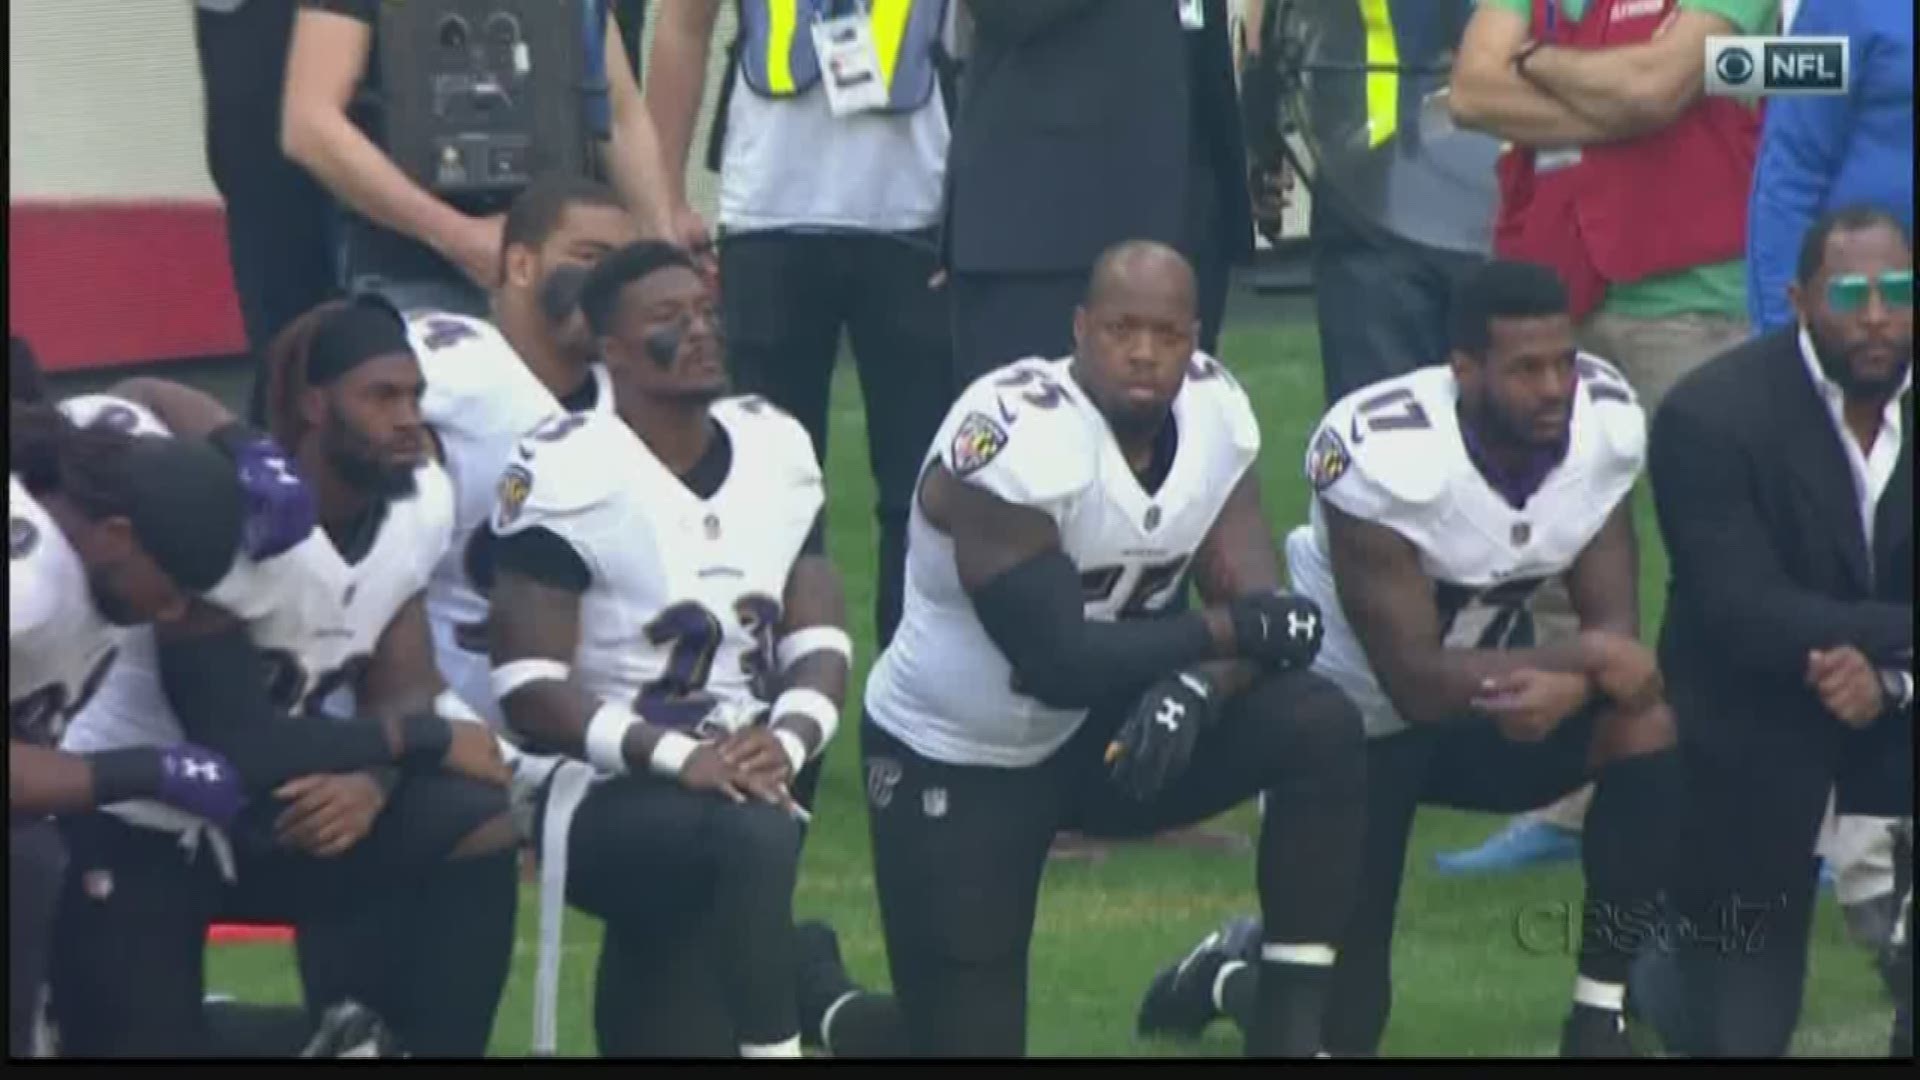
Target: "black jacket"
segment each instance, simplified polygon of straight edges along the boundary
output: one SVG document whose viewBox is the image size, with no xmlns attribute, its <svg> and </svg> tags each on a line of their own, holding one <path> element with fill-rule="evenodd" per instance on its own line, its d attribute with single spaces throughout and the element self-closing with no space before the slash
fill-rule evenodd
<svg viewBox="0 0 1920 1080">
<path fill-rule="evenodd" d="M 1253 251 L 1245 162 L 1224 0 L 1205 0 L 1206 31 L 1184 32 L 1173 0 L 962 0 L 975 19 L 949 156 L 947 237 L 950 267 L 961 272 L 1054 272 L 1086 269 L 1105 248 L 1124 239 L 1150 239 L 1184 247 L 1190 177 L 1209 176 L 1218 189 L 1216 222 L 1224 254 L 1238 262 Z M 1210 166 L 1203 172 L 1190 167 L 1196 155 Z M 1192 136 L 1199 123 L 1199 154 Z"/>
<path fill-rule="evenodd" d="M 1831 716 L 1803 680 L 1809 651 L 1852 644 L 1878 666 L 1911 669 L 1913 637 L 1913 394 L 1903 400 L 1905 435 L 1896 472 L 1878 505 L 1871 558 L 1862 532 L 1850 469 L 1834 422 L 1805 370 L 1793 328 L 1755 339 L 1710 362 L 1671 391 L 1653 424 L 1648 463 L 1672 575 L 1659 656 L 1685 744 L 1732 763 L 1757 754 L 1793 762 L 1794 775 L 1838 779 L 1842 808 L 1898 814 L 1912 813 L 1911 716 L 1889 713 L 1863 732 L 1853 732 Z"/>
</svg>

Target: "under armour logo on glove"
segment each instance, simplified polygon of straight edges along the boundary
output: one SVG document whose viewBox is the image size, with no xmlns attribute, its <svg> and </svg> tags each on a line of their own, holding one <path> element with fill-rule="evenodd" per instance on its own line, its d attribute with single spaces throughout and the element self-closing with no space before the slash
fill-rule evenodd
<svg viewBox="0 0 1920 1080">
<path fill-rule="evenodd" d="M 1316 657 L 1324 636 L 1323 620 L 1318 606 L 1311 599 L 1284 593 L 1237 597 L 1229 606 L 1239 656 L 1283 670 L 1295 670 L 1310 665 Z"/>
<path fill-rule="evenodd" d="M 246 800 L 238 774 L 224 758 L 210 750 L 182 745 L 161 751 L 161 777 L 158 794 L 159 801 L 204 818 L 222 828 L 228 827 L 238 815 Z"/>
<path fill-rule="evenodd" d="M 269 437 L 236 423 L 216 432 L 213 440 L 235 461 L 236 473 L 247 505 L 242 537 L 245 553 L 255 561 L 270 559 L 293 548 L 309 535 L 317 522 L 317 507 L 310 491 L 298 475 L 282 448 Z"/>
<path fill-rule="evenodd" d="M 1184 772 L 1202 729 L 1209 723 L 1214 707 L 1214 692 L 1204 678 L 1183 671 L 1154 685 L 1144 696 L 1108 747 L 1105 757 L 1113 781 L 1136 800 L 1150 800 Z"/>
</svg>

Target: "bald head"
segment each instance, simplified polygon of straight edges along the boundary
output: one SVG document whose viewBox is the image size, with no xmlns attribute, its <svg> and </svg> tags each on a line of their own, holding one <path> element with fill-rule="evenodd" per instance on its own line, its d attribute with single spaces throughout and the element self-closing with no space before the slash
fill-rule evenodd
<svg viewBox="0 0 1920 1080">
<path fill-rule="evenodd" d="M 1193 272 L 1185 257 L 1172 247 L 1155 241 L 1131 240 L 1111 246 L 1098 259 L 1091 275 L 1085 301 L 1088 306 L 1099 306 L 1120 296 L 1147 297 L 1180 304 L 1191 314 L 1196 308 L 1197 288 Z"/>
<path fill-rule="evenodd" d="M 1197 340 L 1196 287 L 1193 271 L 1180 253 L 1165 245 L 1148 241 L 1128 241 L 1102 254 L 1093 272 L 1085 299 L 1075 316 L 1075 376 L 1125 444 L 1151 445 L 1182 385 Z"/>
</svg>

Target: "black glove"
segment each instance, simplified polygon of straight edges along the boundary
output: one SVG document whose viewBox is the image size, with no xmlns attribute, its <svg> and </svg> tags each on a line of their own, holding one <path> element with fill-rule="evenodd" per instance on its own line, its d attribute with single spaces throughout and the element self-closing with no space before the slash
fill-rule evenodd
<svg viewBox="0 0 1920 1080">
<path fill-rule="evenodd" d="M 1205 678 L 1193 672 L 1181 672 L 1164 679 L 1147 691 L 1107 748 L 1105 759 L 1113 781 L 1136 800 L 1148 801 L 1184 772 L 1201 730 L 1212 721 L 1218 694 Z"/>
<path fill-rule="evenodd" d="M 1282 593 L 1238 597 L 1229 606 L 1239 656 L 1285 671 L 1309 667 L 1317 655 L 1324 636 L 1324 622 L 1319 606 L 1305 597 Z"/>
</svg>

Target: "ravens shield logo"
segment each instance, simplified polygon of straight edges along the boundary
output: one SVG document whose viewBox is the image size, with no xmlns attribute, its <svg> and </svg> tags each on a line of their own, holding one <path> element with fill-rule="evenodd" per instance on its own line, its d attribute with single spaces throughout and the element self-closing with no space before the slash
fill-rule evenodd
<svg viewBox="0 0 1920 1080">
<path fill-rule="evenodd" d="M 1315 491 L 1322 491 L 1346 474 L 1351 464 L 1351 457 L 1339 435 L 1332 427 L 1322 427 L 1308 451 L 1306 466 L 1307 477 Z"/>
<path fill-rule="evenodd" d="M 508 527 L 516 521 L 530 493 L 533 480 L 530 472 L 515 463 L 505 469 L 497 487 L 497 522 L 499 527 Z"/>
<path fill-rule="evenodd" d="M 950 467 L 955 476 L 963 478 L 984 467 L 1003 450 L 1008 441 L 1008 434 L 1000 424 L 982 413 L 972 412 L 965 418 L 950 443 Z"/>
</svg>

